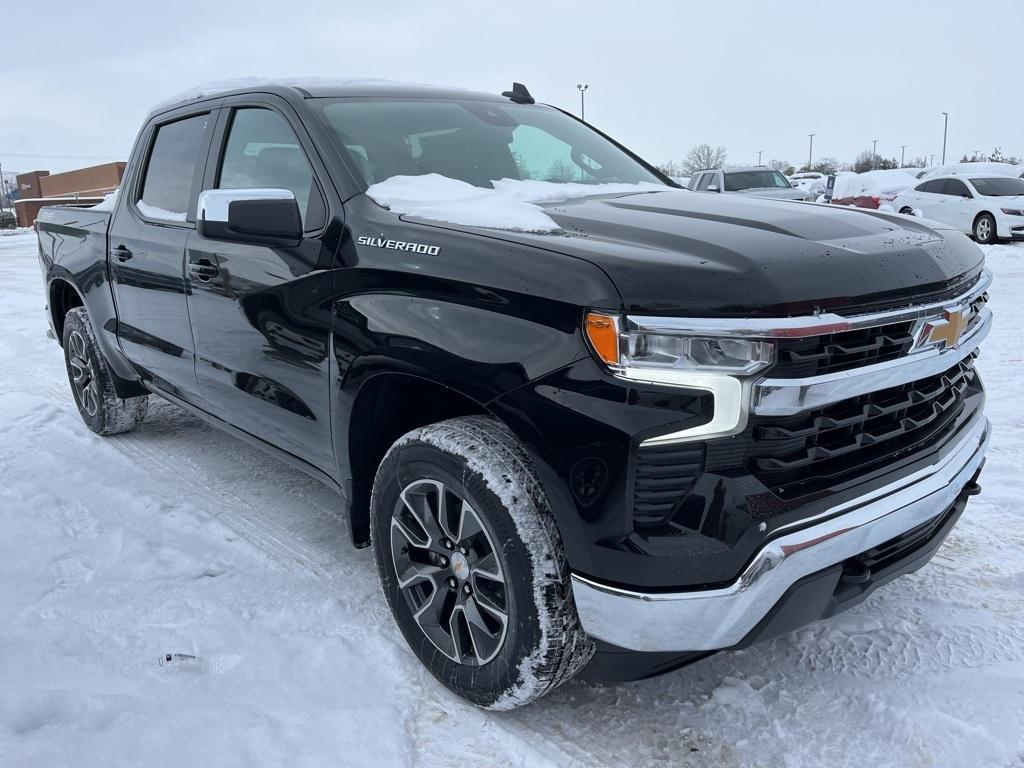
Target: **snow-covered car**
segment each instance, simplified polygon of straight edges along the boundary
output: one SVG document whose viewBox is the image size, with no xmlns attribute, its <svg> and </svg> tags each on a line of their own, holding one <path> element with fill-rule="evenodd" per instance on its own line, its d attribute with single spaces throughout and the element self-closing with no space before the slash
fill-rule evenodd
<svg viewBox="0 0 1024 768">
<path fill-rule="evenodd" d="M 916 180 L 913 174 L 903 169 L 869 171 L 858 174 L 845 174 L 837 176 L 831 204 L 872 209 L 877 209 L 893 200 L 897 194 L 913 185 Z"/>
<path fill-rule="evenodd" d="M 933 178 L 952 174 L 980 176 L 1007 176 L 1019 178 L 1024 178 L 1024 165 L 1000 162 L 963 162 L 936 166 L 925 169 L 925 173 L 918 178 Z"/>
<path fill-rule="evenodd" d="M 17 225 L 17 219 L 14 211 L 6 208 L 0 209 L 0 229 L 14 229 Z"/>
<path fill-rule="evenodd" d="M 898 212 L 908 214 L 918 211 L 926 218 L 946 224 L 971 235 L 980 243 L 989 244 L 1001 239 L 1024 240 L 1024 179 L 1005 176 L 965 176 L 950 174 L 926 179 L 914 187 L 896 196 L 892 205 Z"/>
<path fill-rule="evenodd" d="M 793 186 L 802 190 L 815 198 L 824 193 L 826 189 L 828 176 L 820 172 L 803 172 L 794 174 L 788 178 Z"/>
<path fill-rule="evenodd" d="M 690 180 L 689 189 L 701 192 L 718 192 L 735 193 L 786 200 L 805 201 L 813 200 L 814 196 L 806 191 L 792 185 L 781 172 L 765 167 L 751 167 L 749 168 L 715 169 L 701 171 L 693 175 Z"/>
</svg>

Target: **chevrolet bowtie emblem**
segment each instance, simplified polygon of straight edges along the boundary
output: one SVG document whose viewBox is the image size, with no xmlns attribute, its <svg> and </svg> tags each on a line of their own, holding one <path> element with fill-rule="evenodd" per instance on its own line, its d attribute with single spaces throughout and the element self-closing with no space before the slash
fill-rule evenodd
<svg viewBox="0 0 1024 768">
<path fill-rule="evenodd" d="M 968 326 L 969 318 L 966 313 L 959 311 L 948 311 L 944 312 L 944 319 L 928 323 L 927 338 L 928 343 L 944 342 L 944 347 L 956 347 L 962 334 Z"/>
</svg>

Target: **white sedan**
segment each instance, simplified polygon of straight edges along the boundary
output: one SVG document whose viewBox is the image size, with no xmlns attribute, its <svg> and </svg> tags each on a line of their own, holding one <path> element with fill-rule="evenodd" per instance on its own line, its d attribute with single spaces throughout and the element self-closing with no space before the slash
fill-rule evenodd
<svg viewBox="0 0 1024 768">
<path fill-rule="evenodd" d="M 993 243 L 1001 239 L 1024 240 L 1024 179 L 1001 176 L 967 176 L 951 174 L 931 177 L 898 194 L 891 203 L 899 213 L 914 213 L 948 225 L 973 236 L 978 243 Z"/>
</svg>

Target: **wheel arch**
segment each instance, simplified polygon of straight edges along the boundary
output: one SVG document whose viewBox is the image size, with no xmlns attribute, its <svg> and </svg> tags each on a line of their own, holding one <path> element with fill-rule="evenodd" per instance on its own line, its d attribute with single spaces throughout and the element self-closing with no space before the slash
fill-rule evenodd
<svg viewBox="0 0 1024 768">
<path fill-rule="evenodd" d="M 75 307 L 85 307 L 84 299 L 82 295 L 72 282 L 62 277 L 55 277 L 50 282 L 48 288 L 48 307 L 51 325 L 59 345 L 63 346 L 63 333 L 64 323 L 68 312 Z"/>
<path fill-rule="evenodd" d="M 360 384 L 353 400 L 347 427 L 342 427 L 339 441 L 347 458 L 349 523 L 353 545 L 364 548 L 370 541 L 370 496 L 377 469 L 386 452 L 399 437 L 414 429 L 451 418 L 473 415 L 495 415 L 485 404 L 457 389 L 417 374 L 397 370 L 377 373 Z"/>
</svg>

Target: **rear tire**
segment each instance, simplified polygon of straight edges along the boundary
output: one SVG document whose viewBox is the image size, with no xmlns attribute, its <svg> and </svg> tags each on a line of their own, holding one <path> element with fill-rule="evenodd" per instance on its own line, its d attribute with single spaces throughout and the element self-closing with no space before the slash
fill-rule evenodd
<svg viewBox="0 0 1024 768">
<path fill-rule="evenodd" d="M 908 206 L 904 206 L 904 207 L 900 209 L 899 213 L 901 214 L 908 215 L 913 215 L 913 210 L 912 208 Z"/>
<path fill-rule="evenodd" d="M 144 419 L 148 411 L 148 395 L 123 399 L 119 398 L 113 386 L 113 379 L 106 361 L 97 344 L 86 310 L 80 306 L 70 310 L 65 317 L 62 339 L 69 381 L 76 404 L 83 420 L 90 429 L 98 434 L 106 436 L 127 432 L 137 427 Z"/>
<path fill-rule="evenodd" d="M 983 213 L 977 217 L 974 223 L 973 232 L 976 242 L 983 244 L 992 244 L 997 241 L 996 230 L 996 223 L 994 218 L 991 214 Z"/>
<path fill-rule="evenodd" d="M 397 623 L 411 649 L 438 680 L 456 694 L 479 706 L 502 710 L 515 708 L 541 697 L 574 676 L 592 656 L 595 646 L 581 628 L 573 599 L 568 566 L 546 494 L 521 443 L 499 422 L 486 416 L 456 418 L 415 430 L 400 438 L 383 458 L 374 483 L 371 501 L 372 542 L 383 591 Z"/>
</svg>

